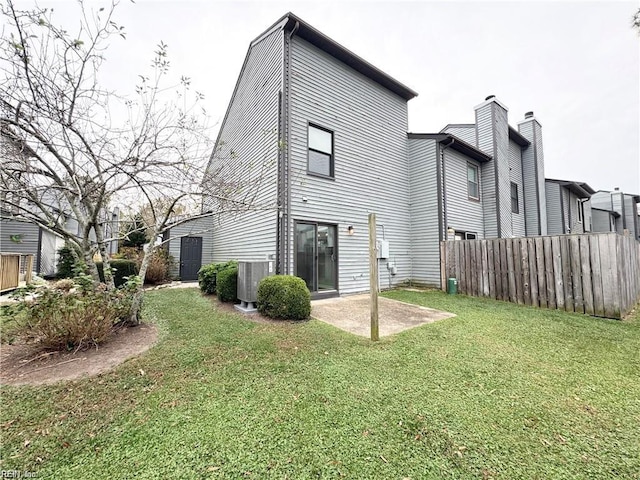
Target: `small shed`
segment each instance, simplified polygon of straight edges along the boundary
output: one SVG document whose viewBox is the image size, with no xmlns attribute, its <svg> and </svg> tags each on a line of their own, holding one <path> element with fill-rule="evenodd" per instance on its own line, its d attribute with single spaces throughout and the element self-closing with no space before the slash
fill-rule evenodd
<svg viewBox="0 0 640 480">
<path fill-rule="evenodd" d="M 213 262 L 213 217 L 195 217 L 191 219 L 187 218 L 174 219 L 174 225 L 164 233 L 163 240 L 166 249 L 173 260 L 170 270 L 170 277 L 184 281 L 197 280 L 197 273 L 202 266 Z"/>
</svg>

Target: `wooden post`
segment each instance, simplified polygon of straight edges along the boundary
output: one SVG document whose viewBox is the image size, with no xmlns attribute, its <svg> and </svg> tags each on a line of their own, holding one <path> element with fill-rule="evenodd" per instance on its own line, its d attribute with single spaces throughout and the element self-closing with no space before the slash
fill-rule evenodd
<svg viewBox="0 0 640 480">
<path fill-rule="evenodd" d="M 378 297 L 378 267 L 376 245 L 376 217 L 375 213 L 370 213 L 368 218 L 369 234 L 369 255 L 370 277 L 370 290 L 371 330 L 371 341 L 379 341 Z"/>
</svg>

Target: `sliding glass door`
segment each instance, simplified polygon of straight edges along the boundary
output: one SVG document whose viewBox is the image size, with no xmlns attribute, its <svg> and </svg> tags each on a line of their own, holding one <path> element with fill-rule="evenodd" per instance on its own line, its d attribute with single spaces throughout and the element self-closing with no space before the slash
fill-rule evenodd
<svg viewBox="0 0 640 480">
<path fill-rule="evenodd" d="M 311 293 L 325 293 L 337 291 L 338 258 L 337 257 L 337 230 L 335 225 L 306 222 L 296 222 L 295 229 L 296 254 L 295 261 L 295 269 L 296 275 L 304 279 Z"/>
</svg>

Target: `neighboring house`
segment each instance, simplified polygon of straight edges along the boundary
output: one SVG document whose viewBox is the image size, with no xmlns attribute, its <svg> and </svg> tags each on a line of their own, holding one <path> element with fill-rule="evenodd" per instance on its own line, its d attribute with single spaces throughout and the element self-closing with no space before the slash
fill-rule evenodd
<svg viewBox="0 0 640 480">
<path fill-rule="evenodd" d="M 171 278 L 175 278 L 185 281 L 197 280 L 199 271 L 202 266 L 213 262 L 213 237 L 211 233 L 212 227 L 212 216 L 202 218 L 195 218 L 187 221 L 183 218 L 173 218 L 175 225 L 165 232 L 163 237 L 164 245 L 172 259 L 169 274 Z"/>
<path fill-rule="evenodd" d="M 541 125 L 530 111 L 518 125 L 518 131 L 508 124 L 507 108 L 493 95 L 475 108 L 476 124 L 449 124 L 438 134 L 408 134 L 408 143 L 411 207 L 412 280 L 423 284 L 438 285 L 440 281 L 440 241 L 540 235 L 546 234 L 546 216 L 544 174 Z"/>
<path fill-rule="evenodd" d="M 221 216 L 213 231 L 213 261 L 265 259 L 275 260 L 277 272 L 298 275 L 305 280 L 314 297 L 364 291 L 369 289 L 367 216 L 372 212 L 377 213 L 379 248 L 379 282 L 382 289 L 407 281 L 438 285 L 440 278 L 439 241 L 448 238 L 483 238 L 546 234 L 547 223 L 541 126 L 531 113 L 515 129 L 509 126 L 506 107 L 492 96 L 476 108 L 476 124 L 448 125 L 440 134 L 407 134 L 408 118 L 407 102 L 418 94 L 289 13 L 251 43 L 207 169 L 223 179 L 222 185 L 238 185 L 235 179 L 260 184 L 254 200 L 260 208 Z M 202 205 L 205 210 L 223 210 L 218 203 L 225 189 L 210 187 L 212 197 Z"/>
<path fill-rule="evenodd" d="M 8 176 L 3 180 L 0 192 L 0 252 L 17 253 L 33 255 L 35 272 L 39 275 L 46 277 L 55 276 L 57 270 L 58 250 L 63 247 L 65 242 L 62 236 L 25 219 L 21 218 L 20 211 L 24 209 L 24 199 L 11 193 L 12 188 L 19 188 L 13 177 Z M 32 150 L 8 127 L 3 127 L 0 131 L 0 161 L 4 176 L 6 171 L 26 171 L 28 166 L 22 162 L 29 163 L 34 154 Z M 50 198 L 46 203 L 59 206 L 50 210 L 67 232 L 77 236 L 81 235 L 77 222 L 68 212 L 69 208 L 64 208 L 54 196 L 50 194 Z M 117 208 L 112 211 L 104 212 L 99 220 L 104 223 L 106 238 L 116 238 L 118 230 L 119 213 Z M 109 249 L 110 253 L 117 253 L 117 240 L 110 242 Z M 95 241 L 95 235 L 92 231 L 91 239 Z"/>
<path fill-rule="evenodd" d="M 594 223 L 594 231 L 610 231 L 611 222 L 608 229 L 606 219 L 610 222 L 613 216 L 615 222 L 614 231 L 620 234 L 627 233 L 635 239 L 640 241 L 640 195 L 624 193 L 617 188 L 612 191 L 600 190 L 594 193 L 591 198 L 591 204 L 592 208 L 610 212 L 608 218 L 603 214 L 599 214 L 597 229 Z"/>
<path fill-rule="evenodd" d="M 14 215 L 4 210 L 0 210 L 0 252 L 17 253 L 33 255 L 35 272 L 39 275 L 45 277 L 52 277 L 56 275 L 59 256 L 58 252 L 65 244 L 65 240 L 61 235 L 54 233 L 31 222 Z M 117 209 L 109 213 L 112 217 L 105 227 L 105 234 L 110 237 L 113 231 L 117 232 L 118 215 Z M 71 217 L 66 216 L 63 221 L 67 231 L 75 235 L 79 235 L 77 222 Z M 110 243 L 110 254 L 117 253 L 117 239 Z"/>
<path fill-rule="evenodd" d="M 590 198 L 595 192 L 587 183 L 553 179 L 546 179 L 547 231 L 549 235 L 554 235 L 576 233 L 587 233 L 593 231 L 592 223 L 592 212 Z"/>
<path fill-rule="evenodd" d="M 592 225 L 592 232 L 617 232 L 617 227 L 620 216 L 618 213 L 613 211 L 604 209 L 591 207 Z"/>
<path fill-rule="evenodd" d="M 527 112 L 524 119 L 517 123 L 517 130 L 508 124 L 508 108 L 493 95 L 486 98 L 484 102 L 475 107 L 476 124 L 449 124 L 440 132 L 451 134 L 475 147 L 491 157 L 488 161 L 482 164 L 476 172 L 469 171 L 469 182 L 478 183 L 477 200 L 481 202 L 484 221 L 484 232 L 482 236 L 487 238 L 540 235 L 546 235 L 546 203 L 544 173 L 544 161 L 541 125 L 531 112 Z M 455 225 L 448 225 L 456 229 Z"/>
</svg>

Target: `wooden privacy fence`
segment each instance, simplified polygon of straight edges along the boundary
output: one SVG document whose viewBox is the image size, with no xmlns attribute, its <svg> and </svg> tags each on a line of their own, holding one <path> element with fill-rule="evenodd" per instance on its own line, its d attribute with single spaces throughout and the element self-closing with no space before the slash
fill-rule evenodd
<svg viewBox="0 0 640 480">
<path fill-rule="evenodd" d="M 457 278 L 459 292 L 473 296 L 480 296 L 522 304 L 612 318 L 621 318 L 632 309 L 640 297 L 640 243 L 628 236 L 622 236 L 615 233 L 571 235 L 441 242 L 441 258 L 442 288 L 446 290 L 447 278 Z"/>
<path fill-rule="evenodd" d="M 18 287 L 22 281 L 28 284 L 32 281 L 33 259 L 33 255 L 27 255 L 16 253 L 0 253 L 0 291 L 12 290 Z"/>
</svg>

